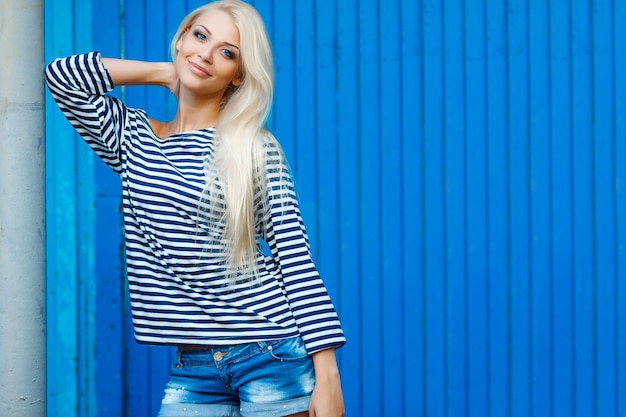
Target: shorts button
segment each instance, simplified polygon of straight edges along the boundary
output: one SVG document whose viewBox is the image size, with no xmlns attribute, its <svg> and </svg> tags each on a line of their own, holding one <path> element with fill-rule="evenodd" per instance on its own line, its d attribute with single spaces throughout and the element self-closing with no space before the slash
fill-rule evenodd
<svg viewBox="0 0 626 417">
<path fill-rule="evenodd" d="M 218 351 L 219 352 L 215 352 L 213 356 L 214 360 L 219 361 L 221 361 L 223 359 L 224 355 L 223 353 Z"/>
</svg>

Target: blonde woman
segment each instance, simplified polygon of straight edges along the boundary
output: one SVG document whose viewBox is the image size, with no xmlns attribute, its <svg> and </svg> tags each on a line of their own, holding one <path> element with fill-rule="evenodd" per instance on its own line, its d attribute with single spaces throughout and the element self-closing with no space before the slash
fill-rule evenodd
<svg viewBox="0 0 626 417">
<path fill-rule="evenodd" d="M 338 317 L 312 259 L 289 168 L 278 142 L 264 127 L 273 95 L 273 63 L 266 29 L 255 8 L 239 0 L 223 0 L 202 6 L 184 18 L 172 42 L 172 64 L 103 58 L 96 52 L 54 60 L 46 69 L 48 86 L 63 113 L 98 155 L 120 175 L 122 184 L 128 281 L 136 340 L 141 343 L 178 346 L 177 359 L 171 370 L 159 417 L 288 416 L 337 417 L 345 412 L 334 350 L 346 343 Z M 177 115 L 167 123 L 153 120 L 141 109 L 129 107 L 106 93 L 121 85 L 160 85 L 168 88 L 178 99 Z M 265 241 L 270 251 L 262 252 L 259 241 Z"/>
</svg>

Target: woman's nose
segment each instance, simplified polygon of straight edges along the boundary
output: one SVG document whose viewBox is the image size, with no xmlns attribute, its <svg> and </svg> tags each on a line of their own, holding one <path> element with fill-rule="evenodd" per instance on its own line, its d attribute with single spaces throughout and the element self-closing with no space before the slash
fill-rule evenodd
<svg viewBox="0 0 626 417">
<path fill-rule="evenodd" d="M 205 48 L 198 53 L 199 58 L 211 64 L 213 63 L 213 49 L 211 48 Z"/>
</svg>

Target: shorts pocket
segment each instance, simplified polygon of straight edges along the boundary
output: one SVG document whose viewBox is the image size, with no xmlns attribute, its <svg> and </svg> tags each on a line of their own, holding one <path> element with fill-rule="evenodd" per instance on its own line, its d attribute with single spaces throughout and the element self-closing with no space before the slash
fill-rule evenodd
<svg viewBox="0 0 626 417">
<path fill-rule="evenodd" d="M 309 359 L 309 357 L 304 344 L 300 337 L 295 337 L 273 342 L 268 346 L 268 350 L 273 358 L 280 361 L 301 361 Z"/>
</svg>

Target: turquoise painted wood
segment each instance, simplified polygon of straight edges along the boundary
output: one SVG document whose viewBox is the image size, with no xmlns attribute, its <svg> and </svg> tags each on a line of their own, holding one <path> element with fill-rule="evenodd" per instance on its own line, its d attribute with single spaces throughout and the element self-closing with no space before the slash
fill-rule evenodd
<svg viewBox="0 0 626 417">
<path fill-rule="evenodd" d="M 282 142 L 294 170 L 314 255 L 341 316 L 349 342 L 338 352 L 348 416 L 626 416 L 626 1 L 426 0 L 253 0 L 268 25 L 276 60 L 276 97 L 268 125 Z M 156 416 L 173 349 L 143 346 L 134 343 L 124 278 L 119 179 L 77 138 L 54 105 L 47 106 L 48 268 L 48 416 Z M 46 58 L 97 49 L 105 55 L 154 60 L 169 59 L 169 42 L 181 17 L 204 1 L 142 0 L 46 0 Z M 131 87 L 114 92 L 132 105 L 144 107 L 157 119 L 168 120 L 176 104 L 164 89 Z"/>
</svg>

